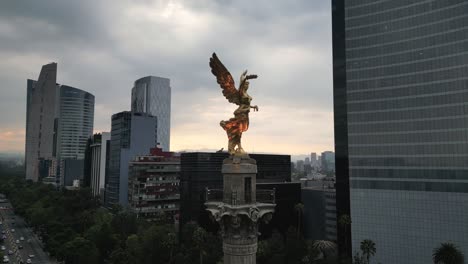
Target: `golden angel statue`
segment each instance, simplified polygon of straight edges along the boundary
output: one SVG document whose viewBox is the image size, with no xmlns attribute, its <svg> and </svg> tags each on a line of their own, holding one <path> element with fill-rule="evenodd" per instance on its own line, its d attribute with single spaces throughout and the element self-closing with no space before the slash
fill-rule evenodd
<svg viewBox="0 0 468 264">
<path fill-rule="evenodd" d="M 234 112 L 234 117 L 226 121 L 221 121 L 220 126 L 226 131 L 228 138 L 228 151 L 231 155 L 236 154 L 246 154 L 242 147 L 241 142 L 242 133 L 248 130 L 249 124 L 249 113 L 251 108 L 258 112 L 258 106 L 251 106 L 252 97 L 248 95 L 247 91 L 249 87 L 249 79 L 253 79 L 257 78 L 257 75 L 247 75 L 247 70 L 242 73 L 240 80 L 239 89 L 236 89 L 232 75 L 221 62 L 215 53 L 213 53 L 209 64 L 211 68 L 211 72 L 216 76 L 218 84 L 221 86 L 223 94 L 228 100 L 231 103 L 233 103 L 239 106 Z"/>
</svg>

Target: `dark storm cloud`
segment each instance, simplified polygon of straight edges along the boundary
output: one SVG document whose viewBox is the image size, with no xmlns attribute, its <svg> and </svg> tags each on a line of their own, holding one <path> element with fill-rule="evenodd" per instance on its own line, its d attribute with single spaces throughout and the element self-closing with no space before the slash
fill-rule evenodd
<svg viewBox="0 0 468 264">
<path fill-rule="evenodd" d="M 173 93 L 173 124 L 175 129 L 187 122 L 203 122 L 185 114 L 191 109 L 221 95 L 208 68 L 208 59 L 212 52 L 216 51 L 236 79 L 245 68 L 261 76 L 252 86 L 252 93 L 259 104 L 272 108 L 280 104 L 290 111 L 309 108 L 310 116 L 317 111 L 331 112 L 331 28 L 330 9 L 328 1 L 270 1 L 228 0 L 210 1 L 206 0 L 194 1 L 64 1 L 58 0 L 26 1 L 0 1 L 0 75 L 1 85 L 0 112 L 8 111 L 15 114 L 0 117 L 1 126 L 17 129 L 24 129 L 26 78 L 37 78 L 41 66 L 51 61 L 59 62 L 58 82 L 89 91 L 96 96 L 95 129 L 109 130 L 110 114 L 130 108 L 130 90 L 135 79 L 148 75 L 153 75 L 171 78 Z"/>
</svg>

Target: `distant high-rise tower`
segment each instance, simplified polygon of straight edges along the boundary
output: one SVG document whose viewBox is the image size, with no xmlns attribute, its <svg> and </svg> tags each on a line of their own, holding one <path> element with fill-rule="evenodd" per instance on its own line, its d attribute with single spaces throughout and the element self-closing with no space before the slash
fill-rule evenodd
<svg viewBox="0 0 468 264">
<path fill-rule="evenodd" d="M 110 139 L 110 132 L 103 132 L 100 134 L 96 134 L 91 137 L 88 142 L 89 146 L 89 165 L 88 163 L 89 169 L 89 185 L 94 196 L 104 196 L 105 181 L 105 177 L 107 172 L 109 153 Z"/>
<path fill-rule="evenodd" d="M 37 81 L 28 80 L 27 91 L 26 141 L 25 159 L 26 167 L 26 178 L 35 181 L 45 178 L 51 179 L 52 184 L 71 185 L 73 181 L 83 176 L 83 163 L 87 140 L 93 131 L 94 113 L 94 96 L 86 91 L 56 83 L 57 69 L 56 62 L 43 66 Z"/>
<path fill-rule="evenodd" d="M 135 81 L 132 91 L 132 95 L 131 108 L 132 112 L 147 113 L 158 118 L 158 126 L 157 130 L 158 142 L 161 148 L 165 151 L 170 151 L 170 126 L 171 104 L 171 94 L 170 79 L 152 76 L 147 76 Z"/>
<path fill-rule="evenodd" d="M 42 67 L 39 77 L 37 81 L 31 80 L 27 81 L 26 139 L 25 154 L 26 179 L 37 181 L 42 177 L 47 177 L 49 173 L 48 169 L 44 169 L 44 163 L 52 163 L 56 155 L 55 151 L 57 126 L 56 124 L 59 110 L 59 102 L 57 99 L 59 95 L 59 89 L 56 82 L 57 68 L 57 63 L 50 63 Z"/>
<path fill-rule="evenodd" d="M 447 241 L 454 243 L 464 254 L 468 256 L 468 83 L 468 0 L 435 1 L 417 0 L 398 0 L 386 1 L 364 0 L 332 0 L 333 26 L 334 110 L 336 166 L 336 191 L 338 220 L 344 215 L 351 215 L 351 229 L 345 225 L 338 226 L 338 239 L 341 251 L 359 251 L 361 240 L 370 239 L 375 242 L 377 251 L 371 262 L 408 264 L 421 263 L 432 263 L 432 250 Z"/>
<path fill-rule="evenodd" d="M 326 151 L 321 153 L 321 167 L 323 171 L 328 172 L 334 172 L 335 170 L 335 156 L 334 152 L 330 151 Z"/>
<path fill-rule="evenodd" d="M 128 189 L 129 167 L 129 162 L 133 160 L 136 156 L 148 154 L 151 148 L 155 146 L 157 142 L 156 130 L 157 126 L 157 118 L 145 113 L 134 113 L 125 111 L 112 115 L 112 124 L 110 142 L 110 148 L 108 174 L 106 181 L 105 199 L 105 203 L 108 208 L 114 205 L 119 204 L 124 206 L 128 204 Z"/>
<path fill-rule="evenodd" d="M 313 152 L 311 152 L 310 155 L 310 161 L 314 166 L 317 161 L 317 153 Z"/>
</svg>

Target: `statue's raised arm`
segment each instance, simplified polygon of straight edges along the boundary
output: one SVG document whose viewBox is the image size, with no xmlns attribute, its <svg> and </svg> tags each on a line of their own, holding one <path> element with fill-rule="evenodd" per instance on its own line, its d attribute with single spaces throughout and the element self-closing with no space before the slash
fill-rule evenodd
<svg viewBox="0 0 468 264">
<path fill-rule="evenodd" d="M 216 76 L 218 83 L 222 89 L 223 95 L 227 98 L 230 103 L 233 103 L 239 106 L 234 112 L 234 117 L 226 121 L 221 121 L 220 124 L 226 132 L 228 136 L 228 150 L 231 155 L 236 154 L 246 154 L 242 147 L 241 142 L 242 133 L 248 130 L 249 124 L 249 113 L 251 108 L 258 112 L 258 107 L 250 105 L 252 98 L 248 95 L 247 91 L 249 87 L 249 79 L 253 79 L 257 78 L 257 75 L 247 75 L 247 70 L 242 73 L 240 80 L 239 89 L 236 89 L 233 77 L 219 59 L 215 53 L 213 53 L 209 64 L 211 68 L 211 72 Z"/>
</svg>

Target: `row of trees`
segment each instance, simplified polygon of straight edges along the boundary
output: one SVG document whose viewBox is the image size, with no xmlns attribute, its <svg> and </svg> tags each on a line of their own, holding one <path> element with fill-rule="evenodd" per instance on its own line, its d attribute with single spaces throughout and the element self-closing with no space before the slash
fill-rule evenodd
<svg viewBox="0 0 468 264">
<path fill-rule="evenodd" d="M 457 246 L 452 243 L 446 242 L 448 243 L 443 243 L 438 247 L 433 250 L 432 258 L 434 264 L 464 264 L 464 257 L 463 253 L 459 250 Z M 371 240 L 363 240 L 360 245 L 361 252 L 356 253 L 353 259 L 355 264 L 370 264 L 370 258 L 375 255 L 376 251 L 376 247 L 375 243 Z"/>
<path fill-rule="evenodd" d="M 222 241 L 219 235 L 210 233 L 194 223 L 185 224 L 179 235 L 175 230 L 174 226 L 149 223 L 136 218 L 135 214 L 117 208 L 109 211 L 100 207 L 99 201 L 95 199 L 87 189 L 72 191 L 56 189 L 52 186 L 26 181 L 21 177 L 0 175 L 0 193 L 6 194 L 14 206 L 16 213 L 24 217 L 31 227 L 42 237 L 45 249 L 54 257 L 66 263 L 106 263 L 110 264 L 137 263 L 186 263 L 215 264 L 222 263 Z M 274 231 L 271 237 L 258 242 L 257 262 L 261 264 L 268 263 L 314 264 L 351 263 L 351 261 L 339 261 L 337 257 L 337 245 L 330 241 L 310 241 L 303 238 L 301 231 L 291 226 L 284 235 Z M 434 250 L 433 259 L 435 264 L 463 264 L 463 255 L 453 244 L 445 243 Z M 376 255 L 376 244 L 371 240 L 363 240 L 360 245 L 361 252 L 356 253 L 352 262 L 356 264 L 370 264 L 372 256 Z M 338 224 L 348 227 L 351 223 L 351 218 L 341 218 Z M 302 205 L 297 205 L 296 211 L 300 211 Z M 298 228 L 302 225 L 298 222 Z"/>
<path fill-rule="evenodd" d="M 15 213 L 23 217 L 42 239 L 45 250 L 58 260 L 68 264 L 83 263 L 127 263 L 131 264 L 150 263 L 217 263 L 222 257 L 221 241 L 219 237 L 209 233 L 195 224 L 187 224 L 182 231 L 180 242 L 174 226 L 150 223 L 136 218 L 136 214 L 118 209 L 108 211 L 100 207 L 99 202 L 91 194 L 90 190 L 84 189 L 73 191 L 56 189 L 52 186 L 23 180 L 22 177 L 5 177 L 3 174 L 0 178 L 0 193 L 6 194 L 15 209 Z"/>
<path fill-rule="evenodd" d="M 23 217 L 27 222 L 43 240 L 44 248 L 53 257 L 68 264 L 83 263 L 106 263 L 111 264 L 136 263 L 188 263 L 213 264 L 222 263 L 222 241 L 220 235 L 208 232 L 194 223 L 186 224 L 178 234 L 174 226 L 150 223 L 137 218 L 135 214 L 118 208 L 111 210 L 101 208 L 98 200 L 94 198 L 88 189 L 73 190 L 58 190 L 52 186 L 23 180 L 24 177 L 0 175 L 0 193 L 6 194 L 15 209 L 15 213 Z M 259 242 L 258 253 L 258 263 L 302 263 L 307 264 L 336 263 L 336 244 L 329 241 L 307 241 L 295 227 L 291 227 L 285 235 L 276 232 L 268 239 Z M 299 227 L 303 224 L 298 222 Z"/>
</svg>

